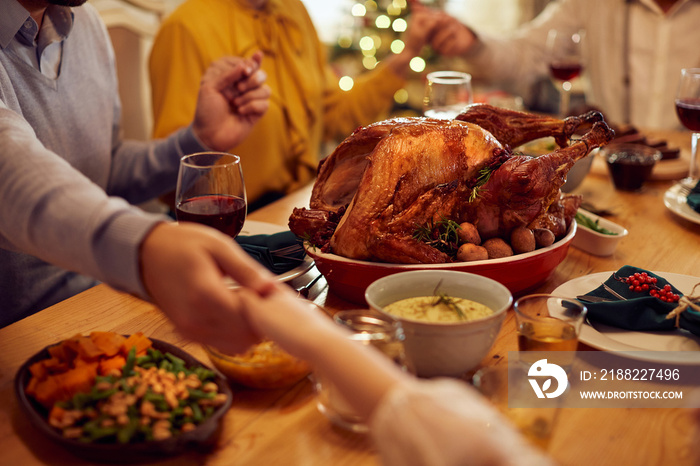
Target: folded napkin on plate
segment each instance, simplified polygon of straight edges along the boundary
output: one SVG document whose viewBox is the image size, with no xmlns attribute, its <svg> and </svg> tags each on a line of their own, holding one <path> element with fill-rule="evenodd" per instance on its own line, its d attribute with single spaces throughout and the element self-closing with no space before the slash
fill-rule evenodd
<svg viewBox="0 0 700 466">
<path fill-rule="evenodd" d="M 691 208 L 700 213 L 700 180 L 687 196 L 687 203 Z"/>
<path fill-rule="evenodd" d="M 300 265 L 306 255 L 302 245 L 302 241 L 294 234 L 290 230 L 269 235 L 265 234 L 254 235 L 248 236 L 240 235 L 236 238 L 236 242 L 250 255 L 275 274 L 280 274 L 288 271 Z"/>
<path fill-rule="evenodd" d="M 624 266 L 605 281 L 606 285 L 627 299 L 619 300 L 602 285 L 586 294 L 615 300 L 598 303 L 584 303 L 588 309 L 588 319 L 595 322 L 630 330 L 646 331 L 655 330 L 673 330 L 677 326 L 700 336 L 700 312 L 687 305 L 679 315 L 676 309 L 685 304 L 683 299 L 679 302 L 665 302 L 658 298 L 651 296 L 648 291 L 637 292 L 630 290 L 628 284 L 617 279 L 645 272 L 650 276 L 657 278 L 656 286 L 661 289 L 667 284 L 671 285 L 672 291 L 682 297 L 684 295 L 665 279 L 648 271 L 630 266 Z"/>
</svg>

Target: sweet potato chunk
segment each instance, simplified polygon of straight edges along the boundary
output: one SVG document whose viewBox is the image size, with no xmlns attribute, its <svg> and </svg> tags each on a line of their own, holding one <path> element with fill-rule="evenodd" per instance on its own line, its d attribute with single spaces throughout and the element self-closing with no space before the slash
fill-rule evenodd
<svg viewBox="0 0 700 466">
<path fill-rule="evenodd" d="M 136 355 L 144 355 L 148 349 L 152 346 L 151 340 L 146 337 L 142 332 L 136 332 L 128 337 L 121 345 L 121 354 L 126 357 L 132 347 L 136 347 Z"/>
<path fill-rule="evenodd" d="M 89 392 L 94 383 L 97 374 L 98 362 L 91 362 L 78 365 L 74 368 L 56 376 L 61 386 L 61 401 L 67 400 L 77 393 L 84 392 Z"/>
<path fill-rule="evenodd" d="M 116 369 L 121 371 L 124 366 L 130 349 L 135 346 L 137 354 L 146 354 L 147 349 L 152 346 L 152 342 L 139 331 L 127 338 L 111 332 L 93 332 L 89 336 L 77 335 L 47 349 L 50 357 L 32 364 L 29 369 L 31 377 L 25 389 L 26 393 L 49 409 L 57 402 L 69 400 L 77 393 L 90 391 L 98 374 L 105 375 Z"/>
<path fill-rule="evenodd" d="M 102 359 L 101 358 L 98 371 L 100 375 L 109 375 L 112 371 L 117 370 L 121 373 L 122 369 L 126 363 L 126 358 L 119 354 L 118 354 L 110 358 Z"/>
<path fill-rule="evenodd" d="M 58 379 L 57 376 L 52 376 L 39 381 L 33 386 L 33 392 L 26 391 L 27 393 L 34 397 L 39 403 L 48 408 L 61 399 L 62 388 Z"/>
<path fill-rule="evenodd" d="M 90 334 L 90 338 L 93 342 L 101 351 L 104 356 L 109 357 L 114 356 L 120 352 L 122 345 L 126 339 L 124 336 L 111 332 L 103 332 L 95 331 Z"/>
</svg>

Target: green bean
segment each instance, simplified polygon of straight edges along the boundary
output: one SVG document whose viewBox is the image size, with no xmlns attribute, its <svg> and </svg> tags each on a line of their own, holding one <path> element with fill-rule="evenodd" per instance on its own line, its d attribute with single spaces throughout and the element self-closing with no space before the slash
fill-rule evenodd
<svg viewBox="0 0 700 466">
<path fill-rule="evenodd" d="M 160 351 L 154 348 L 149 348 L 148 353 L 150 355 L 154 362 L 159 362 L 163 357 L 163 353 Z"/>
<path fill-rule="evenodd" d="M 210 380 L 213 380 L 215 377 L 215 372 L 211 370 L 204 367 L 198 367 L 193 370 L 193 373 L 203 382 Z"/>
<path fill-rule="evenodd" d="M 143 365 L 148 363 L 151 362 L 152 362 L 152 357 L 149 355 L 143 355 L 145 356 L 140 356 L 136 358 L 136 365 L 143 367 Z"/>
<path fill-rule="evenodd" d="M 213 392 L 205 392 L 201 390 L 197 389 L 189 389 L 189 398 L 194 401 L 197 401 L 201 399 L 212 399 L 217 395 Z"/>
<path fill-rule="evenodd" d="M 117 392 L 117 388 L 112 388 L 105 390 L 99 390 L 94 386 L 90 393 L 89 398 L 93 401 L 97 401 L 103 399 L 109 398 L 113 394 Z"/>
<path fill-rule="evenodd" d="M 576 222 L 592 230 L 603 234 L 610 235 L 617 235 L 618 233 L 614 232 L 603 227 L 599 226 L 599 218 L 594 221 L 590 218 L 578 212 L 575 215 Z"/>
<path fill-rule="evenodd" d="M 185 366 L 185 361 L 182 359 L 169 353 L 166 353 L 165 356 L 168 359 L 173 363 L 174 367 L 179 368 L 184 368 Z"/>
<path fill-rule="evenodd" d="M 98 440 L 107 437 L 115 435 L 117 431 L 117 427 L 112 426 L 108 427 L 102 427 L 96 422 L 87 422 L 83 427 L 83 434 L 87 436 L 91 440 Z"/>
<path fill-rule="evenodd" d="M 136 360 L 136 348 L 135 346 L 130 349 L 127 357 L 126 362 L 123 368 L 122 373 L 124 377 L 127 377 L 133 375 L 133 371 Z"/>
<path fill-rule="evenodd" d="M 192 418 L 194 419 L 195 423 L 197 423 L 201 422 L 203 418 L 203 414 L 201 410 L 201 409 L 197 403 L 193 403 L 190 405 L 193 411 L 193 415 Z"/>
<path fill-rule="evenodd" d="M 136 433 L 139 426 L 139 422 L 137 418 L 131 417 L 127 425 L 118 430 L 116 434 L 118 442 L 122 444 L 129 443 Z"/>
</svg>

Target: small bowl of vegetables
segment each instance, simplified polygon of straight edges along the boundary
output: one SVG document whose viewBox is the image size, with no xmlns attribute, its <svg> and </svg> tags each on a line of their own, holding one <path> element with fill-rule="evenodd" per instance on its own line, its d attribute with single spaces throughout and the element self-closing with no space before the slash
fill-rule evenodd
<svg viewBox="0 0 700 466">
<path fill-rule="evenodd" d="M 165 342 L 149 338 L 139 332 L 128 336 L 107 332 L 93 332 L 88 335 L 78 335 L 42 349 L 21 366 L 15 378 L 15 391 L 21 407 L 34 425 L 47 436 L 73 453 L 88 460 L 103 462 L 132 462 L 151 461 L 183 452 L 192 447 L 200 448 L 213 446 L 220 428 L 220 420 L 232 403 L 232 392 L 225 379 L 180 348 Z"/>
<path fill-rule="evenodd" d="M 577 230 L 571 245 L 593 255 L 606 256 L 612 255 L 621 239 L 628 235 L 628 230 L 621 226 L 611 221 L 587 211 L 583 209 L 578 209 L 575 219 L 577 224 Z"/>
</svg>

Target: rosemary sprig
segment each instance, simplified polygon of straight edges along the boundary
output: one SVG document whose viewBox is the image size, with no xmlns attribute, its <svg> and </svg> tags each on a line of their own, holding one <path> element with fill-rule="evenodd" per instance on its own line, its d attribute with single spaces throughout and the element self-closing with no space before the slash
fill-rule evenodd
<svg viewBox="0 0 700 466">
<path fill-rule="evenodd" d="M 319 246 L 315 244 L 312 240 L 312 236 L 307 232 L 304 232 L 302 236 L 299 238 L 303 241 L 301 242 L 308 244 L 309 248 L 313 250 L 319 249 Z"/>
<path fill-rule="evenodd" d="M 461 319 L 465 319 L 467 317 L 462 310 L 457 304 L 453 298 L 444 293 L 438 291 L 439 288 L 442 281 L 439 281 L 433 293 L 438 298 L 433 304 L 433 306 L 437 306 L 441 304 L 445 304 L 448 307 L 454 310 Z"/>
<path fill-rule="evenodd" d="M 475 186 L 473 188 L 468 201 L 471 202 L 475 201 L 479 195 L 480 188 L 486 184 L 497 167 L 487 166 L 480 169 L 479 174 L 477 178 Z"/>
<path fill-rule="evenodd" d="M 441 219 L 435 222 L 431 220 L 427 224 L 418 226 L 414 232 L 413 237 L 418 241 L 423 242 L 449 255 L 454 256 L 459 246 L 459 237 L 458 232 L 461 228 L 459 223 L 441 216 Z"/>
</svg>

